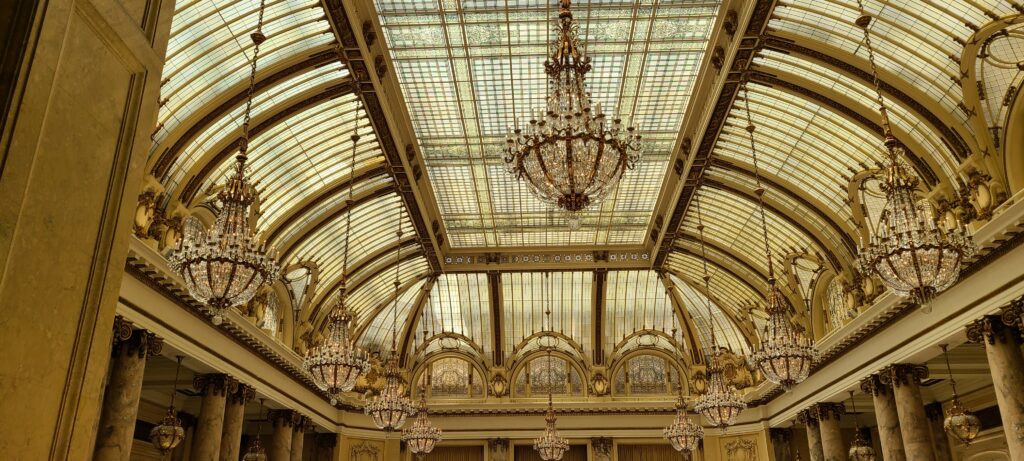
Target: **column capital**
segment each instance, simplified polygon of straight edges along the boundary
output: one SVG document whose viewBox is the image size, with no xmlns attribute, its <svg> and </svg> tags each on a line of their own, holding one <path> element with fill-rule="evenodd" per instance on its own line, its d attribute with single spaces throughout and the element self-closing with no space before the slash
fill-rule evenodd
<svg viewBox="0 0 1024 461">
<path fill-rule="evenodd" d="M 116 355 L 122 352 L 129 354 L 137 354 L 139 358 L 147 358 L 159 355 L 162 350 L 163 343 L 163 339 L 146 330 L 135 328 L 133 323 L 119 315 L 116 315 L 113 326 L 113 341 L 112 354 Z"/>
<path fill-rule="evenodd" d="M 883 369 L 879 374 L 880 381 L 885 384 L 891 387 L 897 387 L 914 383 L 920 386 L 922 380 L 929 376 L 929 372 L 926 366 L 921 364 L 910 364 L 903 363 L 899 364 L 893 364 Z"/>
<path fill-rule="evenodd" d="M 597 454 L 604 455 L 610 455 L 612 450 L 613 445 L 612 438 L 608 437 L 595 437 L 591 439 L 591 444 L 594 450 Z"/>
<path fill-rule="evenodd" d="M 816 408 L 812 407 L 807 409 L 802 410 L 797 413 L 797 419 L 801 424 L 815 426 L 819 425 L 819 420 Z"/>
<path fill-rule="evenodd" d="M 226 374 L 215 373 L 209 374 L 198 374 L 194 377 L 193 386 L 201 395 L 213 395 L 226 396 L 237 392 L 239 383 L 236 379 Z"/>
<path fill-rule="evenodd" d="M 1021 344 L 1022 336 L 1020 330 L 1012 323 L 1007 323 L 1003 321 L 1008 316 L 986 315 L 980 319 L 976 320 L 968 325 L 966 329 L 968 341 L 975 343 L 986 343 L 994 346 L 997 342 L 1004 343 L 1012 339 L 1018 344 Z"/>
<path fill-rule="evenodd" d="M 934 402 L 924 405 L 925 412 L 927 417 L 931 420 L 936 421 L 943 421 L 945 417 L 944 411 L 940 402 Z"/>
<path fill-rule="evenodd" d="M 792 442 L 793 432 L 791 428 L 770 428 L 769 431 L 770 439 L 775 443 L 781 443 L 786 444 Z"/>
<path fill-rule="evenodd" d="M 282 409 L 280 410 L 270 410 L 268 413 L 268 418 L 274 427 L 296 427 L 297 425 L 301 425 L 304 416 L 293 410 L 287 409 Z"/>
<path fill-rule="evenodd" d="M 239 382 L 235 391 L 228 394 L 228 399 L 229 403 L 237 405 L 244 405 L 252 401 L 255 397 L 255 391 L 253 387 Z"/>
<path fill-rule="evenodd" d="M 823 402 L 816 405 L 817 414 L 820 421 L 832 420 L 839 421 L 841 416 L 845 414 L 845 404 L 838 402 Z"/>
<path fill-rule="evenodd" d="M 889 395 L 893 392 L 890 386 L 882 382 L 879 374 L 872 374 L 872 375 L 864 379 L 860 382 L 860 387 L 863 392 L 876 396 L 885 395 Z"/>
</svg>

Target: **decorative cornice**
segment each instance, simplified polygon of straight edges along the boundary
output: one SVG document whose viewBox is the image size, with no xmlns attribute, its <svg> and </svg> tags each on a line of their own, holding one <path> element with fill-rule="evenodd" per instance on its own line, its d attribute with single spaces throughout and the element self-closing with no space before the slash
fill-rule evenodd
<svg viewBox="0 0 1024 461">
<path fill-rule="evenodd" d="M 882 370 L 879 375 L 881 382 L 896 388 L 913 384 L 920 385 L 923 380 L 928 378 L 929 374 L 928 368 L 922 364 L 911 364 L 902 363 L 890 365 Z"/>
<path fill-rule="evenodd" d="M 228 375 L 220 373 L 212 373 L 210 374 L 196 374 L 193 380 L 193 386 L 198 392 L 204 396 L 221 396 L 225 397 L 238 391 L 239 382 L 234 378 Z"/>
<path fill-rule="evenodd" d="M 1022 339 L 1021 331 L 1011 324 L 1009 325 L 1003 322 L 1002 317 L 998 315 L 987 315 L 979 319 L 974 321 L 966 327 L 967 340 L 974 343 L 986 343 L 989 345 L 995 345 L 996 343 L 1005 344 L 1011 341 L 1018 345 L 1022 344 Z"/>
<path fill-rule="evenodd" d="M 845 406 L 843 403 L 831 402 L 824 402 L 816 404 L 816 410 L 819 421 L 833 420 L 838 422 L 845 413 Z"/>
</svg>

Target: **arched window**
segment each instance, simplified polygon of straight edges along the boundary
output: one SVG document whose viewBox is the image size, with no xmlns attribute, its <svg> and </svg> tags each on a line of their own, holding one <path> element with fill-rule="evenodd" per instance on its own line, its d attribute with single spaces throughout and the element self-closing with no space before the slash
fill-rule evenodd
<svg viewBox="0 0 1024 461">
<path fill-rule="evenodd" d="M 628 359 L 625 365 L 621 367 L 616 371 L 613 381 L 613 393 L 617 395 L 635 395 L 674 394 L 679 384 L 679 375 L 675 367 L 668 363 L 663 357 L 647 354 L 633 356 Z"/>
<path fill-rule="evenodd" d="M 425 369 L 420 375 L 418 384 L 426 390 L 428 398 L 436 399 L 484 397 L 483 379 L 475 367 L 468 361 L 453 357 L 444 357 L 428 363 Z"/>
<path fill-rule="evenodd" d="M 515 382 L 514 391 L 517 397 L 545 396 L 550 390 L 553 395 L 583 395 L 583 380 L 578 370 L 565 359 L 557 356 L 543 356 L 530 360 L 517 375 Z"/>
</svg>

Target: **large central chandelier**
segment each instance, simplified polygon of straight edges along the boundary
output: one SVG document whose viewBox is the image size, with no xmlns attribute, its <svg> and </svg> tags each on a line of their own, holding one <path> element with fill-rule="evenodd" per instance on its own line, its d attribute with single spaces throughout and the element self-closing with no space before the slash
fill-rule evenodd
<svg viewBox="0 0 1024 461">
<path fill-rule="evenodd" d="M 765 189 L 761 182 L 755 138 L 755 128 L 751 114 L 749 100 L 748 81 L 745 74 L 742 85 L 744 107 L 756 187 L 754 192 L 758 199 L 758 207 L 768 272 L 768 287 L 766 311 L 769 316 L 762 332 L 760 348 L 752 354 L 751 361 L 764 375 L 768 380 L 781 386 L 787 391 L 808 377 L 812 365 L 817 355 L 817 351 L 811 340 L 793 326 L 788 314 L 788 308 L 776 283 L 772 253 L 768 233 L 764 199 Z"/>
<path fill-rule="evenodd" d="M 664 436 L 670 443 L 675 450 L 686 455 L 692 455 L 699 447 L 699 445 L 704 436 L 704 428 L 689 418 L 687 414 L 685 402 L 681 394 L 676 406 L 676 414 L 672 423 L 667 427 L 663 431 Z"/>
<path fill-rule="evenodd" d="M 548 90 L 546 108 L 533 115 L 525 128 L 511 129 L 508 135 L 505 159 L 511 172 L 519 179 L 525 179 L 533 193 L 541 200 L 565 212 L 571 228 L 579 228 L 579 212 L 602 201 L 616 185 L 626 170 L 634 167 L 640 156 L 641 137 L 632 126 L 625 127 L 620 118 L 609 119 L 602 111 L 599 103 L 592 103 L 584 77 L 593 67 L 577 37 L 578 26 L 570 9 L 570 0 L 561 0 L 557 25 L 558 35 L 553 44 L 552 53 L 545 62 Z"/>
<path fill-rule="evenodd" d="M 402 441 L 405 442 L 411 452 L 421 459 L 432 451 L 437 443 L 442 440 L 442 431 L 433 425 L 428 418 L 428 411 L 426 403 L 426 389 L 421 386 L 419 407 L 416 418 L 411 426 L 403 431 Z"/>
<path fill-rule="evenodd" d="M 339 290 L 336 305 L 329 316 L 328 325 L 328 334 L 325 340 L 308 351 L 302 365 L 310 375 L 317 386 L 331 395 L 331 404 L 336 404 L 341 393 L 351 391 L 354 387 L 359 377 L 367 373 L 370 367 L 368 354 L 356 344 L 350 332 L 353 317 L 347 306 L 346 299 L 347 295 L 348 261 L 351 230 L 351 216 L 354 208 L 353 191 L 356 152 L 359 136 L 357 131 L 352 137 L 352 150 L 348 194 L 343 258 L 342 285 Z"/>
<path fill-rule="evenodd" d="M 722 352 L 717 345 L 711 305 L 710 275 L 708 271 L 706 249 L 700 202 L 699 196 L 695 201 L 703 269 L 703 277 L 708 313 L 708 320 L 711 324 L 711 346 L 708 361 L 708 383 L 706 391 L 697 397 L 694 410 L 704 416 L 712 426 L 725 430 L 735 422 L 736 417 L 746 408 L 746 404 L 742 397 L 734 386 L 727 381 L 721 361 Z"/>
<path fill-rule="evenodd" d="M 893 134 L 881 89 L 872 47 L 869 26 L 873 17 L 865 13 L 862 0 L 857 0 L 860 14 L 855 24 L 862 28 L 880 111 L 888 160 L 881 186 L 886 195 L 886 204 L 877 228 L 872 230 L 869 242 L 860 249 L 860 261 L 864 272 L 876 275 L 899 296 L 910 296 L 928 313 L 933 298 L 957 281 L 963 260 L 972 256 L 975 250 L 973 239 L 964 225 L 957 223 L 948 228 L 938 225 L 930 201 L 918 197 L 919 179 L 903 159 L 904 150 Z"/>
<path fill-rule="evenodd" d="M 275 250 L 266 248 L 258 234 L 250 227 L 250 207 L 257 198 L 257 192 L 246 176 L 246 167 L 253 96 L 255 89 L 255 78 L 260 46 L 267 38 L 262 32 L 265 1 L 261 1 L 256 31 L 250 35 L 254 45 L 242 131 L 234 172 L 217 196 L 222 208 L 211 230 L 191 232 L 184 236 L 181 247 L 168 258 L 172 269 L 180 274 L 191 296 L 209 307 L 214 325 L 222 323 L 224 312 L 229 308 L 247 303 L 261 287 L 274 281 L 278 275 Z"/>
<path fill-rule="evenodd" d="M 397 259 L 394 286 L 393 323 L 390 355 L 387 360 L 384 371 L 385 384 L 380 393 L 367 403 L 364 410 L 378 428 L 390 432 L 401 428 L 408 417 L 416 414 L 416 409 L 406 396 L 398 361 L 397 342 L 397 331 L 398 327 L 397 316 L 400 291 L 400 281 L 402 234 L 401 226 L 402 220 L 400 214 L 397 226 Z"/>
</svg>

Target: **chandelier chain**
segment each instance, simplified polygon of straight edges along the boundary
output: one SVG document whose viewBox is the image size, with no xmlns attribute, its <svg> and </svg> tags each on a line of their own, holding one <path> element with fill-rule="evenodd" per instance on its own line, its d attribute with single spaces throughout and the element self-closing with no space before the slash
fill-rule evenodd
<svg viewBox="0 0 1024 461">
<path fill-rule="evenodd" d="M 265 9 L 265 0 L 261 0 L 258 15 L 256 31 L 250 36 L 254 43 L 253 56 L 250 65 L 249 83 L 247 93 L 247 97 L 242 127 L 242 139 L 238 157 L 238 161 L 243 164 L 247 160 L 248 144 L 250 135 L 251 113 L 254 98 L 257 67 L 257 63 L 261 44 L 266 40 L 263 30 Z"/>
<path fill-rule="evenodd" d="M 391 334 L 391 354 L 394 356 L 397 352 L 397 332 L 398 324 L 397 317 L 400 292 L 399 294 L 402 247 L 402 219 L 404 215 L 404 208 L 400 208 L 399 217 L 397 225 L 398 229 L 396 232 L 398 248 L 397 249 L 397 258 L 394 283 L 395 291 L 393 306 L 393 324 Z"/>
<path fill-rule="evenodd" d="M 763 186 L 759 169 L 759 164 L 754 133 L 755 127 L 752 119 L 749 101 L 749 92 L 748 87 L 749 83 L 748 76 L 744 74 L 742 82 L 743 100 L 747 124 L 746 129 L 748 135 L 752 158 L 753 166 L 753 170 L 756 187 L 754 192 L 758 199 L 759 213 L 761 224 L 762 235 L 765 246 L 765 251 L 768 268 L 768 276 L 769 290 L 775 283 L 775 278 L 772 253 L 768 235 L 764 199 L 765 190 Z"/>
<path fill-rule="evenodd" d="M 708 267 L 703 220 L 702 221 L 701 201 L 698 196 L 695 200 L 695 205 L 698 223 L 697 227 L 699 235 L 703 270 L 703 279 L 705 291 L 705 299 L 709 317 L 708 317 L 710 324 L 713 314 L 711 303 L 711 298 L 710 277 Z M 712 323 L 710 328 L 711 332 L 711 348 L 712 352 L 717 348 L 717 344 L 714 324 Z"/>
<path fill-rule="evenodd" d="M 942 350 L 946 367 L 954 399 L 958 399 L 958 395 L 956 386 L 956 382 L 952 373 L 948 355 L 948 344 L 940 344 L 939 346 Z"/>
<path fill-rule="evenodd" d="M 857 0 L 859 14 L 858 25 L 861 25 L 863 32 L 865 45 L 868 55 L 868 59 L 872 77 L 872 82 L 874 87 L 882 121 L 883 133 L 886 137 L 893 137 L 887 108 L 881 88 L 881 81 L 879 77 L 869 29 L 869 25 L 871 18 L 866 12 L 863 0 Z M 890 148 L 890 155 L 894 154 Z"/>
<path fill-rule="evenodd" d="M 348 189 L 346 204 L 345 234 L 344 241 L 342 273 L 342 283 L 339 296 L 344 309 L 344 303 L 347 298 L 347 289 L 349 273 L 349 257 L 351 226 L 351 216 L 354 211 L 354 202 L 353 197 L 355 185 L 354 176 L 356 166 L 357 148 L 360 137 L 359 132 L 359 109 L 357 107 L 354 126 L 354 132 L 351 137 L 352 143 Z"/>
</svg>

